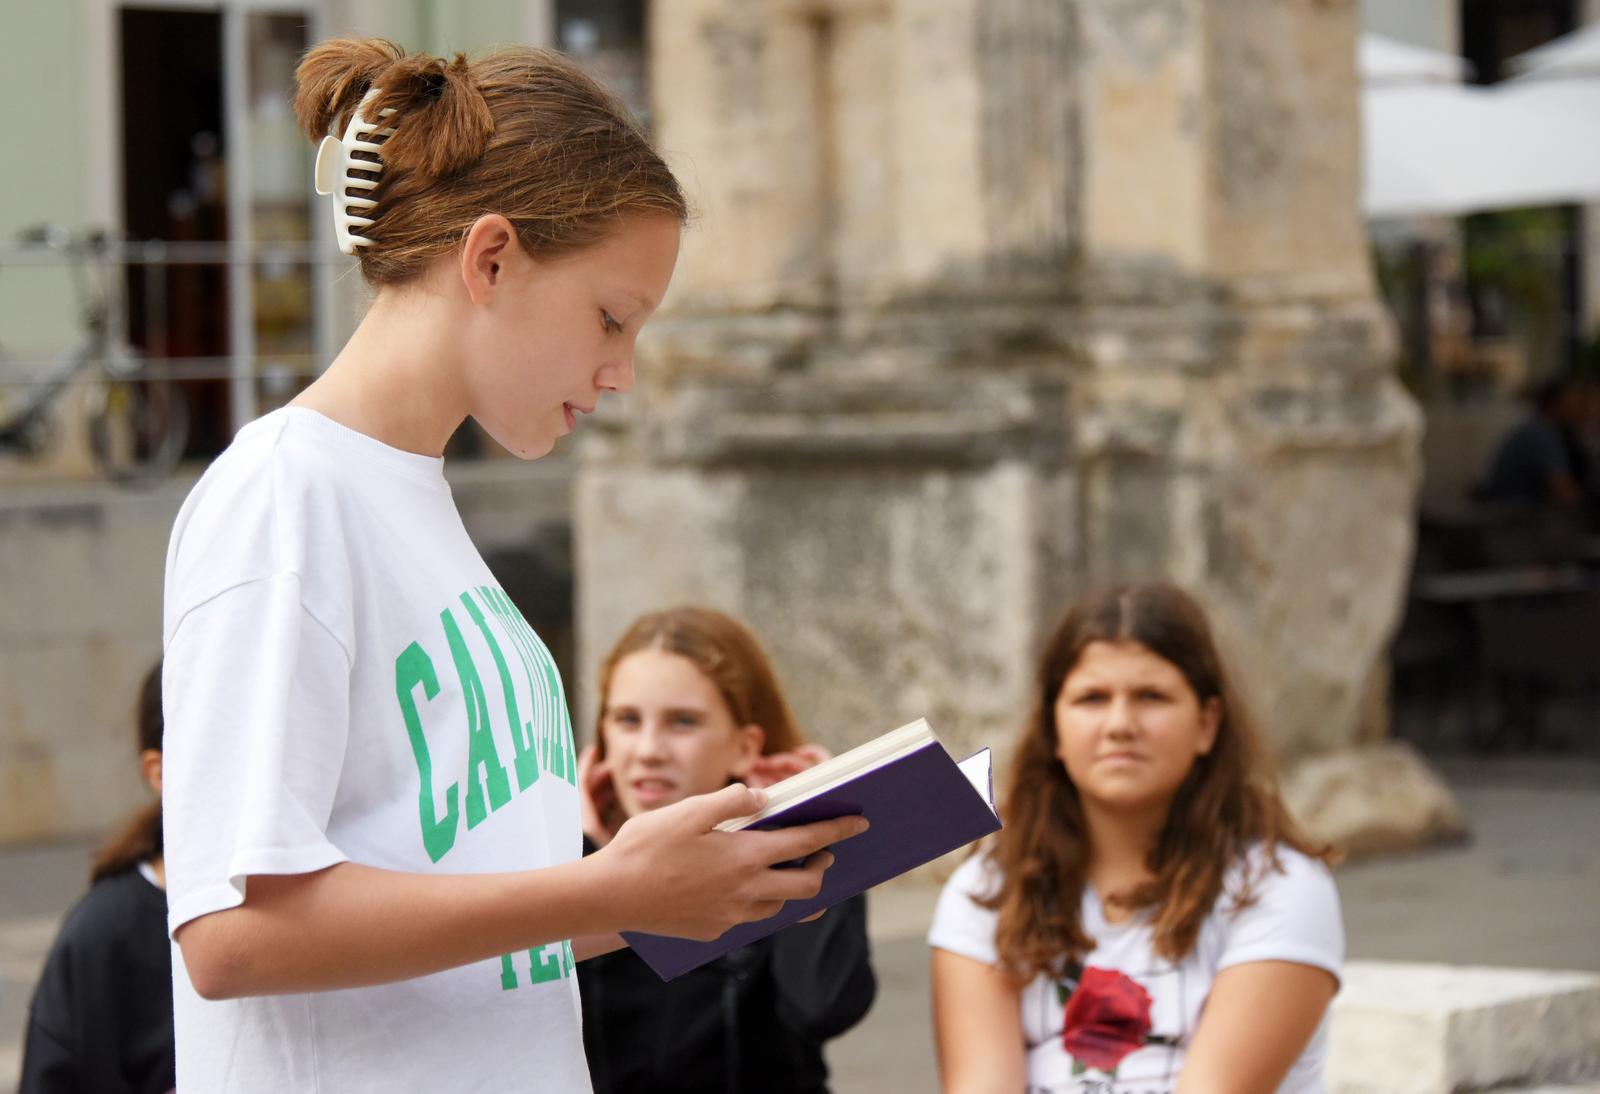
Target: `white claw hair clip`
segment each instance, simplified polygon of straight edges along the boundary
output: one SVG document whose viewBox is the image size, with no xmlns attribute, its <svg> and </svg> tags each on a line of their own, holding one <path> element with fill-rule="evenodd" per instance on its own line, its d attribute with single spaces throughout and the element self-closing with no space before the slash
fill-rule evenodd
<svg viewBox="0 0 1600 1094">
<path fill-rule="evenodd" d="M 351 227 L 363 229 L 373 225 L 373 219 L 358 214 L 374 208 L 377 203 L 369 197 L 354 196 L 347 193 L 347 187 L 369 192 L 378 186 L 378 180 L 355 175 L 356 171 L 376 174 L 382 171 L 381 152 L 382 145 L 371 140 L 374 136 L 388 138 L 396 132 L 393 128 L 381 127 L 367 121 L 361 110 L 381 92 L 375 87 L 367 92 L 352 115 L 342 137 L 327 135 L 319 146 L 314 168 L 315 188 L 318 194 L 333 197 L 335 237 L 341 251 L 347 255 L 354 254 L 357 246 L 372 246 L 374 241 L 364 236 L 352 234 Z M 352 154 L 357 151 L 371 153 L 373 159 L 355 159 Z M 380 113 L 380 120 L 396 112 L 387 107 Z"/>
</svg>

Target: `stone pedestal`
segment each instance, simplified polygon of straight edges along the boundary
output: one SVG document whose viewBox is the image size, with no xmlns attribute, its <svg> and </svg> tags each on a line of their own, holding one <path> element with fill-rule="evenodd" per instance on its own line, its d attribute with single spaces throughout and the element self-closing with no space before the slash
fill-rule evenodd
<svg viewBox="0 0 1600 1094">
<path fill-rule="evenodd" d="M 1390 376 L 1391 334 L 1372 286 L 1358 212 L 1354 5 L 1313 0 L 658 0 L 652 11 L 655 112 L 660 138 L 698 208 L 666 308 L 640 346 L 640 390 L 590 436 L 576 492 L 580 663 L 592 666 L 635 613 L 683 600 L 722 606 L 749 621 L 769 646 L 806 727 L 829 746 L 846 746 L 924 713 L 955 750 L 1004 740 L 1023 719 L 1037 648 L 1071 596 L 1091 583 L 1164 576 L 1182 581 L 1208 605 L 1280 758 L 1324 753 L 1382 733 L 1383 648 L 1397 620 L 1410 550 L 1419 414 Z"/>
</svg>

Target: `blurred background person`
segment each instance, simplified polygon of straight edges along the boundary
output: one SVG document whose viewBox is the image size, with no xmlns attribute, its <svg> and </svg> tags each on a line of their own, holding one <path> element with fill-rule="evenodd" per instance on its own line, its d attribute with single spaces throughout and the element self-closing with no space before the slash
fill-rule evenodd
<svg viewBox="0 0 1600 1094">
<path fill-rule="evenodd" d="M 861 894 L 808 921 L 740 949 L 665 983 L 629 949 L 592 958 L 579 966 L 585 1043 L 596 1094 L 693 1092 L 697 1094 L 819 1094 L 828 1090 L 823 1044 L 861 1021 L 877 991 L 866 930 L 866 897 Z M 826 758 L 826 750 L 805 743 L 764 651 L 749 630 L 726 614 L 687 606 L 642 616 L 630 626 L 602 664 L 596 737 L 580 758 L 580 786 L 585 795 L 585 853 L 604 845 L 626 819 L 738 781 L 765 786 Z"/>
<path fill-rule="evenodd" d="M 161 666 L 159 661 L 144 676 L 137 707 L 137 747 L 141 774 L 157 797 L 96 853 L 91 870 L 91 888 L 67 915 L 48 956 L 31 1002 L 19 1094 L 162 1094 L 175 1087 L 170 949 L 167 934 L 160 793 L 162 762 Z"/>
<path fill-rule="evenodd" d="M 1589 423 L 1591 394 L 1574 376 L 1564 375 L 1543 382 L 1532 392 L 1530 413 L 1500 440 L 1477 494 L 1484 501 L 1556 506 L 1569 511 L 1593 506 L 1597 495 L 1595 472 L 1584 435 Z"/>
<path fill-rule="evenodd" d="M 1326 1013 L 1339 984 L 1343 936 L 1337 892 L 1321 851 L 1299 834 L 1279 799 L 1258 736 L 1240 705 L 1198 605 L 1173 586 L 1146 583 L 1089 596 L 1072 608 L 1048 644 L 1040 666 L 1036 710 L 1017 744 L 1001 833 L 957 870 L 940 897 L 930 934 L 936 1043 L 945 1091 L 955 1092 L 1133 1090 L 1141 1091 L 1320 1092 L 1328 1045 Z"/>
</svg>

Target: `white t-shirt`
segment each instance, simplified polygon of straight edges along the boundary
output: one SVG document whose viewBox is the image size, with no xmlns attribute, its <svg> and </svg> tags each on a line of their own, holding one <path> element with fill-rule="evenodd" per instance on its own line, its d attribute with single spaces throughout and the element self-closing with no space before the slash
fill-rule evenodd
<svg viewBox="0 0 1600 1094">
<path fill-rule="evenodd" d="M 199 481 L 178 516 L 169 548 L 165 587 L 164 808 L 170 928 L 242 903 L 249 875 L 305 873 L 348 861 L 399 871 L 457 874 L 534 869 L 579 859 L 581 838 L 573 740 L 562 687 L 549 653 L 499 588 L 464 530 L 438 459 L 400 451 L 306 409 L 286 408 L 248 425 Z M 209 1002 L 195 994 L 175 943 L 173 957 L 178 1086 L 188 1091 L 589 1091 L 571 946 L 558 943 L 412 980 L 370 988 Z"/>
<path fill-rule="evenodd" d="M 1261 851 L 1249 856 L 1257 901 L 1238 912 L 1234 898 L 1244 864 L 1236 865 L 1213 912 L 1203 923 L 1195 949 L 1178 965 L 1154 954 L 1151 928 L 1143 915 L 1118 924 L 1108 923 L 1093 887 L 1084 888 L 1081 924 L 1096 947 L 1080 964 L 1055 977 L 1037 976 L 1022 992 L 1021 1009 L 1030 1094 L 1171 1094 L 1214 978 L 1224 968 L 1254 961 L 1277 960 L 1311 965 L 1339 976 L 1343 957 L 1343 934 L 1337 891 L 1324 864 L 1281 846 L 1277 857 L 1284 871 L 1260 873 Z M 973 895 L 988 897 L 998 891 L 999 871 L 986 855 L 976 855 L 960 866 L 941 893 L 928 939 L 930 946 L 998 966 L 995 936 L 998 912 L 974 904 Z M 1320 1094 L 1328 1037 L 1326 1016 L 1279 1089 L 1280 1094 Z M 1064 1044 L 1068 1003 L 1081 991 L 1071 1009 L 1076 1060 Z M 1148 1025 L 1143 1020 L 1143 996 L 1149 998 Z M 1113 1031 L 1108 1041 L 1093 1035 Z"/>
</svg>

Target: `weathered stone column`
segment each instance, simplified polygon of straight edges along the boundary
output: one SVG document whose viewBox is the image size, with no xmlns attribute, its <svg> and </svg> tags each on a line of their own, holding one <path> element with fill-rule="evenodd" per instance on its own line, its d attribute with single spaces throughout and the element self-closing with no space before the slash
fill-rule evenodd
<svg viewBox="0 0 1600 1094">
<path fill-rule="evenodd" d="M 1090 583 L 1168 575 L 1194 589 L 1212 610 L 1280 758 L 1330 752 L 1382 734 L 1383 648 L 1397 620 L 1410 549 L 1419 415 L 1389 375 L 1390 333 L 1371 282 L 1358 212 L 1354 4 L 1337 0 L 659 0 L 652 13 L 655 111 L 661 140 L 699 205 L 667 307 L 641 348 L 640 391 L 588 441 L 577 490 L 580 664 L 592 665 L 636 612 L 685 600 L 721 605 L 748 620 L 766 640 L 810 732 L 838 748 L 925 713 L 954 749 L 1001 740 L 1021 719 L 1036 648 L 1072 593 Z"/>
</svg>

